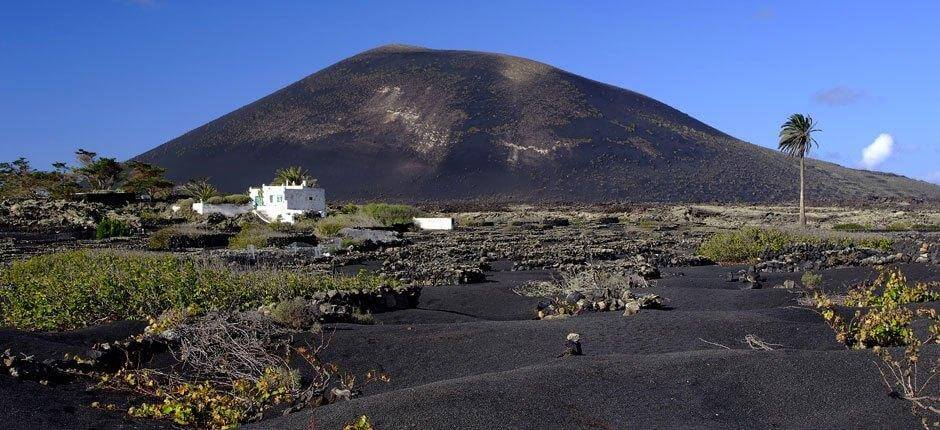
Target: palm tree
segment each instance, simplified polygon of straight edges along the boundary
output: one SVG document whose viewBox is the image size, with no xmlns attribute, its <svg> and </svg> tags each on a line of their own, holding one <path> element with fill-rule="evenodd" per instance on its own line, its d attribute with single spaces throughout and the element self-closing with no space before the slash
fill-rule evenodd
<svg viewBox="0 0 940 430">
<path fill-rule="evenodd" d="M 218 190 L 208 181 L 208 177 L 201 179 L 192 179 L 186 183 L 180 186 L 180 192 L 193 198 L 203 202 L 214 196 L 218 195 Z"/>
<path fill-rule="evenodd" d="M 779 135 L 779 150 L 791 156 L 798 156 L 800 160 L 800 175 L 799 222 L 805 226 L 806 222 L 804 200 L 804 158 L 813 145 L 818 145 L 812 135 L 813 133 L 821 130 L 815 128 L 816 124 L 812 117 L 808 115 L 796 114 L 792 114 L 789 118 L 781 127 Z"/>
<path fill-rule="evenodd" d="M 276 185 L 297 185 L 306 181 L 307 185 L 312 186 L 316 186 L 317 180 L 310 175 L 308 171 L 298 166 L 293 166 L 285 168 L 276 171 L 276 177 L 274 183 Z"/>
</svg>

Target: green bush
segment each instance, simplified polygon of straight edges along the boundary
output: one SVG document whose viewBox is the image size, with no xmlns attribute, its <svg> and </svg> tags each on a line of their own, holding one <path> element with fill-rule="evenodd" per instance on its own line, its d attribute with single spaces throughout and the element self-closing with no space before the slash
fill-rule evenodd
<svg viewBox="0 0 940 430">
<path fill-rule="evenodd" d="M 852 318 L 847 318 L 839 312 L 834 301 L 822 292 L 816 291 L 813 296 L 814 306 L 835 331 L 837 339 L 853 349 L 905 346 L 917 341 L 913 325 L 916 317 L 929 317 L 932 321 L 936 321 L 936 310 L 906 306 L 910 304 L 933 301 L 939 298 L 936 286 L 923 283 L 910 284 L 898 268 L 890 268 L 882 271 L 873 283 L 858 285 L 846 294 L 845 305 L 856 308 Z"/>
<path fill-rule="evenodd" d="M 110 218 L 106 218 L 101 220 L 97 226 L 95 235 L 96 239 L 102 239 L 114 237 L 124 237 L 129 236 L 130 230 L 127 224 L 121 220 Z"/>
<path fill-rule="evenodd" d="M 192 198 L 187 198 L 179 200 L 176 203 L 180 208 L 181 211 L 192 211 L 192 207 L 195 202 L 196 201 Z"/>
<path fill-rule="evenodd" d="M 909 224 L 901 222 L 894 222 L 887 226 L 883 231 L 894 232 L 899 232 L 910 231 L 913 227 Z"/>
<path fill-rule="evenodd" d="M 300 231 L 297 225 L 285 222 L 273 222 L 266 225 L 271 230 L 276 232 L 289 233 Z"/>
<path fill-rule="evenodd" d="M 268 315 L 274 321 L 284 326 L 299 330 L 306 329 L 317 326 L 317 315 L 311 307 L 307 300 L 299 297 L 280 301 L 270 306 Z"/>
<path fill-rule="evenodd" d="M 348 204 L 344 205 L 338 209 L 338 213 L 345 214 L 354 214 L 358 213 L 360 209 L 360 205 L 351 204 Z"/>
<path fill-rule="evenodd" d="M 828 237 L 823 238 L 789 233 L 777 230 L 754 227 L 745 227 L 735 231 L 718 233 L 705 240 L 700 247 L 698 253 L 716 262 L 729 263 L 740 263 L 756 261 L 766 250 L 772 253 L 778 252 L 787 246 L 800 243 L 823 244 L 830 244 L 834 246 L 847 246 L 851 245 L 882 250 L 890 250 L 892 243 L 890 239 L 881 237 L 864 238 Z"/>
<path fill-rule="evenodd" d="M 712 236 L 702 243 L 699 250 L 700 254 L 714 261 L 732 263 L 751 261 L 759 257 L 765 250 L 778 251 L 787 245 L 795 241 L 791 235 L 777 230 L 766 230 L 754 227 L 746 227 L 735 231 L 719 233 Z"/>
<path fill-rule="evenodd" d="M 870 230 L 870 227 L 865 226 L 857 223 L 840 223 L 835 225 L 831 228 L 836 231 L 853 232 L 865 231 Z"/>
<path fill-rule="evenodd" d="M 257 248 L 263 248 L 269 246 L 269 242 L 275 231 L 266 225 L 255 223 L 251 223 L 242 227 L 241 231 L 237 234 L 229 239 L 229 243 L 228 247 L 232 249 L 244 249 L 250 246 Z"/>
<path fill-rule="evenodd" d="M 337 235 L 339 231 L 345 228 L 369 228 L 380 227 L 382 224 L 370 216 L 362 214 L 336 214 L 317 221 L 314 227 L 316 234 L 322 237 L 332 237 Z"/>
<path fill-rule="evenodd" d="M 147 249 L 154 251 L 163 251 L 170 250 L 173 238 L 178 234 L 178 229 L 174 227 L 165 227 L 151 234 L 147 242 Z"/>
<path fill-rule="evenodd" d="M 904 232 L 908 231 L 925 232 L 933 232 L 940 231 L 940 225 L 936 224 L 911 224 L 900 222 L 896 222 L 887 226 L 883 231 L 892 232 Z"/>
<path fill-rule="evenodd" d="M 126 319 L 145 319 L 173 308 L 183 309 L 193 307 L 204 310 L 254 309 L 260 306 L 329 289 L 352 290 L 371 290 L 383 285 L 394 285 L 395 281 L 363 272 L 355 276 L 334 276 L 275 270 L 236 271 L 223 266 L 172 255 L 149 255 L 113 252 L 67 251 L 32 257 L 0 269 L 0 310 L 0 325 L 25 329 L 73 329 L 93 324 Z"/>
<path fill-rule="evenodd" d="M 810 289 L 814 289 L 821 285 L 822 281 L 822 276 L 815 272 L 809 271 L 803 274 L 801 278 L 801 282 L 804 287 Z"/>
<path fill-rule="evenodd" d="M 205 203 L 214 204 L 225 204 L 242 205 L 250 203 L 252 200 L 249 196 L 242 194 L 232 194 L 234 195 L 218 196 L 214 196 L 207 199 Z"/>
<path fill-rule="evenodd" d="M 423 213 L 416 208 L 408 205 L 379 203 L 371 203 L 361 207 L 359 212 L 371 217 L 383 225 L 389 227 L 397 225 L 408 225 L 412 223 L 414 217 L 419 216 Z"/>
</svg>

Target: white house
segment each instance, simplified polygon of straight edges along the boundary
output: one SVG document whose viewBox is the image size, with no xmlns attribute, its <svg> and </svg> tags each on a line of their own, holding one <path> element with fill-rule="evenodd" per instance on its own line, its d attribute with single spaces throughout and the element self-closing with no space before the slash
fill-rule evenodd
<svg viewBox="0 0 940 430">
<path fill-rule="evenodd" d="M 295 216 L 306 213 L 315 212 L 325 217 L 326 211 L 325 190 L 321 188 L 309 187 L 305 181 L 299 185 L 286 185 L 280 186 L 270 185 L 263 185 L 259 188 L 249 188 L 248 195 L 252 198 L 255 212 L 267 221 L 272 222 L 276 221 L 293 223 Z"/>
</svg>

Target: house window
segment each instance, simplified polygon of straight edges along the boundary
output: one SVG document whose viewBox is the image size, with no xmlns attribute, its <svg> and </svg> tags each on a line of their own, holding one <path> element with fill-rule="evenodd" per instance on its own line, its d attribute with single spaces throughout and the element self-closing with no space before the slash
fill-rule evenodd
<svg viewBox="0 0 940 430">
<path fill-rule="evenodd" d="M 313 199 L 312 195 L 311 197 L 308 197 L 308 200 L 312 201 Z"/>
<path fill-rule="evenodd" d="M 274 201 L 274 197 L 272 194 L 270 197 L 270 202 L 273 203 Z"/>
</svg>

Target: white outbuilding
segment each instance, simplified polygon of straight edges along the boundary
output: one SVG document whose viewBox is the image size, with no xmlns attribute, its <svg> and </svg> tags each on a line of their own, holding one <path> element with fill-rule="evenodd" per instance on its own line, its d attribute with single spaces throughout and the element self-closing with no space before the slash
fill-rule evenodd
<svg viewBox="0 0 940 430">
<path fill-rule="evenodd" d="M 325 216 L 327 211 L 325 197 L 325 190 L 321 188 L 311 187 L 305 181 L 298 185 L 263 185 L 259 188 L 249 187 L 248 194 L 252 199 L 255 212 L 268 222 L 280 221 L 279 222 L 293 223 L 297 215 L 308 213 L 317 213 L 321 216 Z"/>
<path fill-rule="evenodd" d="M 414 223 L 419 229 L 426 230 L 453 230 L 454 226 L 453 218 L 449 217 L 416 217 L 412 219 Z"/>
</svg>

